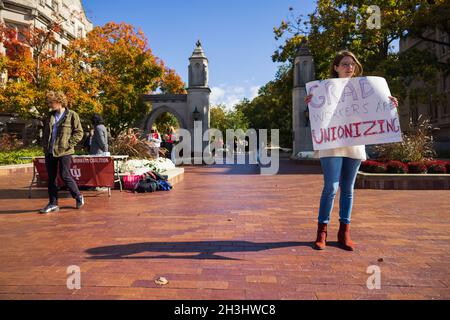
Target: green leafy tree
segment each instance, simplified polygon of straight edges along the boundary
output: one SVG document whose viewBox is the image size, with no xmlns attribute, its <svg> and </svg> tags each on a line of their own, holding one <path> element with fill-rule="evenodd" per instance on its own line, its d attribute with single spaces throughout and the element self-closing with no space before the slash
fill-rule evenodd
<svg viewBox="0 0 450 320">
<path fill-rule="evenodd" d="M 172 114 L 168 112 L 165 112 L 159 116 L 155 121 L 154 124 L 157 128 L 161 135 L 168 134 L 170 131 L 170 127 L 172 127 L 176 129 L 180 127 L 179 123 L 176 117 Z"/>
<path fill-rule="evenodd" d="M 288 147 L 292 145 L 292 100 L 293 78 L 292 68 L 287 65 L 280 67 L 276 75 L 275 79 L 264 86 L 260 88 L 258 96 L 252 100 L 245 99 L 235 106 L 236 110 L 241 112 L 248 121 L 250 127 L 256 129 L 280 129 L 280 145 Z"/>
<path fill-rule="evenodd" d="M 210 109 L 210 127 L 221 131 L 223 136 L 225 136 L 226 129 L 228 128 L 226 109 L 225 105 L 221 104 L 220 104 L 216 106 L 212 106 Z"/>
<path fill-rule="evenodd" d="M 281 69 L 292 69 L 296 52 L 303 41 L 307 41 L 315 61 L 316 79 L 328 79 L 330 63 L 338 51 L 346 49 L 355 53 L 364 66 L 364 74 L 386 77 L 393 95 L 400 97 L 400 110 L 402 106 L 401 101 L 408 97 L 420 102 L 427 102 L 431 93 L 435 102 L 446 98 L 437 93 L 436 75 L 440 72 L 448 75 L 450 62 L 440 62 L 433 52 L 412 49 L 404 52 L 394 52 L 393 46 L 399 39 L 408 35 L 442 45 L 449 45 L 449 43 L 435 40 L 424 35 L 424 31 L 428 28 L 436 29 L 448 33 L 450 26 L 449 13 L 450 2 L 442 0 L 432 1 L 413 1 L 409 0 L 387 1 L 375 0 L 370 2 L 359 0 L 318 0 L 315 11 L 306 17 L 295 14 L 294 8 L 289 8 L 289 17 L 281 21 L 280 25 L 274 28 L 275 39 L 281 43 L 272 56 L 273 62 L 282 63 Z M 282 77 L 274 82 L 283 82 L 282 86 L 287 89 L 283 93 L 285 102 L 291 98 L 292 78 Z M 381 15 L 380 29 L 368 23 L 375 13 L 368 8 L 372 5 L 379 6 Z M 260 94 L 251 104 L 259 103 L 262 107 L 264 99 Z M 411 89 L 409 85 L 414 81 L 421 83 L 420 87 Z M 265 121 L 270 120 L 270 111 L 263 115 Z M 248 104 L 242 104 L 248 109 Z"/>
<path fill-rule="evenodd" d="M 437 30 L 450 36 L 450 1 L 438 0 L 440 1 L 427 1 L 427 4 L 423 3 L 416 9 L 414 18 L 408 30 L 408 34 L 422 40 L 440 45 L 444 45 L 450 47 L 450 39 L 435 39 L 428 36 L 423 30 Z"/>
<path fill-rule="evenodd" d="M 407 35 L 415 36 L 427 41 L 434 41 L 422 35 L 428 26 L 444 31 L 449 31 L 448 15 L 450 2 L 441 0 L 431 4 L 427 1 L 413 1 L 409 0 L 389 1 L 374 0 L 370 2 L 359 0 L 318 0 L 316 10 L 305 19 L 300 15 L 296 17 L 293 13 L 293 7 L 289 9 L 291 16 L 287 21 L 282 21 L 279 26 L 274 28 L 275 39 L 285 41 L 272 56 L 274 62 L 282 62 L 291 65 L 300 42 L 306 40 L 314 58 L 316 69 L 316 77 L 320 79 L 329 78 L 329 66 L 336 52 L 346 49 L 352 51 L 362 63 L 366 74 L 382 76 L 387 79 L 393 90 L 393 94 L 405 98 L 408 92 L 403 88 L 414 79 L 424 82 L 423 93 L 435 88 L 435 78 L 437 73 L 441 71 L 448 72 L 448 64 L 439 63 L 436 56 L 430 52 L 420 52 L 413 50 L 400 53 L 393 52 L 393 46 L 396 41 Z M 369 22 L 375 13 L 368 8 L 373 5 L 379 6 L 381 15 L 380 28 L 373 27 Z"/>
<path fill-rule="evenodd" d="M 242 129 L 245 133 L 250 127 L 249 122 L 245 114 L 240 109 L 234 108 L 231 110 L 226 110 L 226 106 L 222 104 L 210 108 L 210 127 L 217 129 L 221 131 L 224 138 L 226 137 L 226 130 L 229 129 L 237 130 L 238 129 Z"/>
</svg>

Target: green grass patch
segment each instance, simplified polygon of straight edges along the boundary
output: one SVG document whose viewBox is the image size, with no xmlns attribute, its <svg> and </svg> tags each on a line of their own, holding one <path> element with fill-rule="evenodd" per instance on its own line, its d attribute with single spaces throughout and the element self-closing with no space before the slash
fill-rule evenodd
<svg viewBox="0 0 450 320">
<path fill-rule="evenodd" d="M 44 154 L 42 148 L 38 147 L 29 147 L 31 148 L 26 148 L 18 150 L 10 151 L 4 151 L 0 152 L 0 165 L 5 165 L 22 164 L 31 163 L 31 160 L 22 160 L 19 158 L 24 157 L 28 157 L 43 156 Z"/>
</svg>

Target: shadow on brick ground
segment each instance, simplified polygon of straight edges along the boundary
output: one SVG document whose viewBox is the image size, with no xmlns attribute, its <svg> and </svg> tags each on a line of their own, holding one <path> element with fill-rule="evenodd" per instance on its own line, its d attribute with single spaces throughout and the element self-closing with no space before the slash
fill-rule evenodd
<svg viewBox="0 0 450 320">
<path fill-rule="evenodd" d="M 246 241 L 196 241 L 194 242 L 154 242 L 138 243 L 122 245 L 116 245 L 92 248 L 85 251 L 90 255 L 89 259 L 159 259 L 163 258 L 182 259 L 206 259 L 229 260 L 242 260 L 216 255 L 216 253 L 221 252 L 225 253 L 228 252 L 232 253 L 239 252 L 256 252 L 273 249 L 304 246 L 312 248 L 313 242 L 284 242 L 258 243 Z M 138 255 L 147 252 L 182 253 L 199 253 L 195 255 L 183 256 L 158 255 L 160 256 L 146 256 Z"/>
</svg>

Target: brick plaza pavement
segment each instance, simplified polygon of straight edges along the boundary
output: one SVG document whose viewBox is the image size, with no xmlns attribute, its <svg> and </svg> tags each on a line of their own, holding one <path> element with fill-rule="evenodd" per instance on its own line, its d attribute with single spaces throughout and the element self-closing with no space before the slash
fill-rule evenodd
<svg viewBox="0 0 450 320">
<path fill-rule="evenodd" d="M 79 211 L 72 209 L 75 201 L 67 197 L 60 200 L 62 211 L 45 216 L 36 213 L 47 201 L 46 189 L 34 190 L 32 199 L 27 198 L 27 185 L 31 177 L 24 174 L 0 177 L 0 299 L 450 299 L 450 191 L 420 191 L 356 190 L 351 235 L 357 246 L 356 252 L 346 252 L 335 245 L 338 222 L 337 201 L 330 226 L 329 245 L 325 251 L 314 251 L 311 246 L 315 238 L 317 213 L 322 183 L 319 167 L 301 165 L 282 158 L 280 174 L 273 176 L 261 176 L 256 166 L 225 165 L 186 167 L 185 177 L 172 191 L 149 194 L 136 194 L 114 191 L 112 197 L 93 191 L 85 192 L 86 206 Z M 67 266 L 78 265 L 81 271 L 81 290 L 67 289 Z M 369 290 L 366 283 L 371 274 L 366 273 L 369 266 L 378 266 L 381 272 L 381 289 Z M 153 281 L 161 276 L 170 280 L 167 285 L 159 286 Z"/>
</svg>

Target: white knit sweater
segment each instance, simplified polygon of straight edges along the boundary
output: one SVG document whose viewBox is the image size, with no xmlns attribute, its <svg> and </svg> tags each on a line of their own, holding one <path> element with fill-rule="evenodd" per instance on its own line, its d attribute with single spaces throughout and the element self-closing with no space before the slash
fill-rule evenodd
<svg viewBox="0 0 450 320">
<path fill-rule="evenodd" d="M 320 150 L 315 152 L 315 156 L 320 158 L 327 157 L 346 157 L 354 159 L 365 160 L 367 159 L 366 153 L 364 145 L 357 145 L 359 146 L 341 147 L 332 149 Z"/>
</svg>

